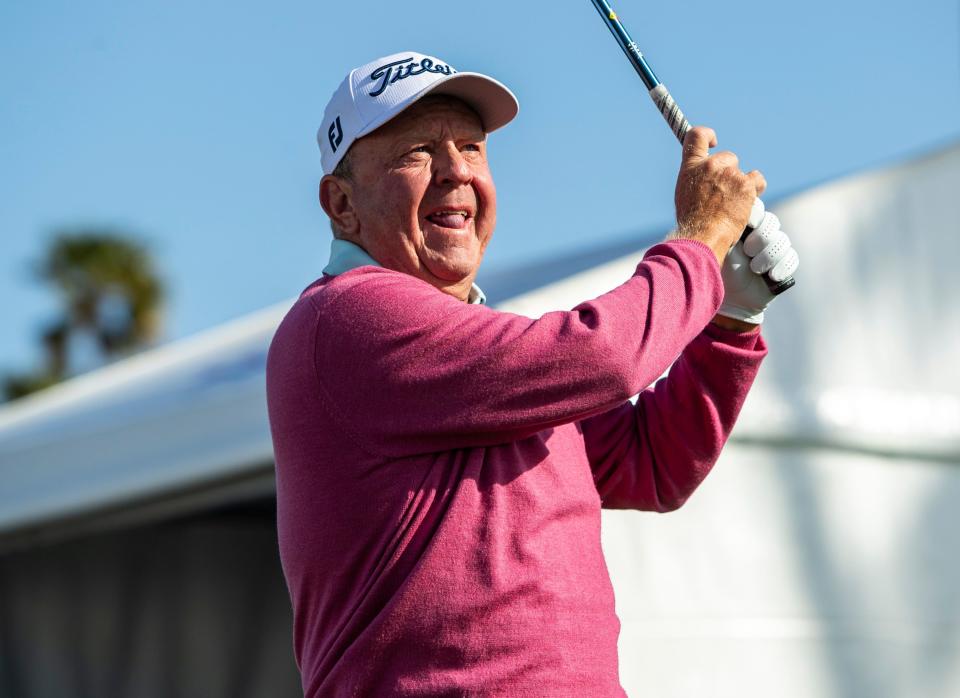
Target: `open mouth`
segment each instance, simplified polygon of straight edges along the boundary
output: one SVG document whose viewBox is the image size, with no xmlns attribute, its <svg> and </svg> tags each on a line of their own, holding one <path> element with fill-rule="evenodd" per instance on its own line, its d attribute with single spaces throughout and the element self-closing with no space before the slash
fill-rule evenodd
<svg viewBox="0 0 960 698">
<path fill-rule="evenodd" d="M 435 225 L 446 228 L 455 229 L 462 229 L 466 227 L 468 221 L 471 217 L 471 212 L 465 209 L 449 208 L 451 209 L 443 209 L 432 212 L 426 216 L 426 219 Z"/>
</svg>

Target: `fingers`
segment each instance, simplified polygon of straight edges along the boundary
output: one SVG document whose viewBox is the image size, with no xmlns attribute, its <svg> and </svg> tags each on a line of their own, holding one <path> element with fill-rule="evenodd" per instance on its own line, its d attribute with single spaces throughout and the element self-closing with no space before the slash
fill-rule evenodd
<svg viewBox="0 0 960 698">
<path fill-rule="evenodd" d="M 758 197 L 763 194 L 767 186 L 767 183 L 764 176 L 758 170 L 754 170 L 745 175 L 756 188 Z"/>
<path fill-rule="evenodd" d="M 756 170 L 746 174 L 741 170 L 738 156 L 729 150 L 710 154 L 710 149 L 718 145 L 715 130 L 700 126 L 691 129 L 685 136 L 682 161 L 675 191 L 675 199 L 678 228 L 694 238 L 701 235 L 708 246 L 718 252 L 718 260 L 723 257 L 740 236 L 750 220 L 759 223 L 763 216 L 763 205 L 758 200 L 759 194 L 765 190 L 766 182 L 762 174 Z"/>
<path fill-rule="evenodd" d="M 739 159 L 732 151 L 724 151 L 710 155 L 709 149 L 717 146 L 717 138 L 716 133 L 711 127 L 697 126 L 690 129 L 685 137 L 683 145 L 683 165 L 689 166 L 704 163 L 709 168 L 715 171 L 720 171 L 726 169 L 739 169 Z M 756 191 L 756 196 L 760 196 L 765 191 L 767 184 L 765 178 L 758 170 L 754 170 L 744 175 L 749 183 Z"/>
<path fill-rule="evenodd" d="M 718 171 L 730 168 L 738 168 L 739 160 L 737 156 L 732 151 L 725 151 L 716 153 L 709 157 L 707 161 L 707 166 Z"/>
<path fill-rule="evenodd" d="M 780 228 L 780 222 L 777 216 L 770 212 L 766 212 L 757 226 L 744 240 L 742 244 L 745 253 L 750 259 L 749 267 L 756 274 L 768 273 L 773 281 L 778 282 L 792 276 L 799 264 L 799 258 L 788 236 Z"/>
<path fill-rule="evenodd" d="M 799 256 L 795 249 L 791 248 L 782 260 L 781 260 L 770 270 L 769 275 L 774 282 L 779 282 L 793 276 L 799 265 Z"/>
<path fill-rule="evenodd" d="M 716 146 L 717 142 L 716 134 L 714 130 L 708 127 L 700 126 L 696 126 L 689 130 L 684 139 L 682 153 L 683 162 L 697 163 L 709 157 L 709 149 Z"/>
<path fill-rule="evenodd" d="M 750 215 L 748 221 L 748 226 L 755 229 L 759 227 L 763 219 L 765 212 L 765 206 L 762 200 L 759 198 L 754 199 Z"/>
<path fill-rule="evenodd" d="M 763 216 L 761 222 L 754 231 L 749 234 L 744 242 L 745 251 L 749 256 L 753 257 L 758 254 L 771 243 L 775 235 L 780 229 L 780 221 L 776 215 L 768 211 Z"/>
<path fill-rule="evenodd" d="M 779 230 L 774 233 L 773 238 L 770 243 L 753 258 L 750 263 L 751 270 L 758 274 L 762 274 L 768 272 L 777 264 L 785 258 L 791 248 L 791 243 L 788 236 L 782 231 Z"/>
</svg>

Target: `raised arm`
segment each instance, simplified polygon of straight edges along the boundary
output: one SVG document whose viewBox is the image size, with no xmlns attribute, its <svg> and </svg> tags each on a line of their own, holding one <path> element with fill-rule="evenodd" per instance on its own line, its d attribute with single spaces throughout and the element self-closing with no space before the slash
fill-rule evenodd
<svg viewBox="0 0 960 698">
<path fill-rule="evenodd" d="M 513 441 L 554 425 L 584 419 L 612 409 L 650 384 L 705 327 L 720 306 L 723 290 L 719 264 L 744 228 L 754 199 L 766 184 L 759 172 L 741 173 L 734 153 L 708 153 L 717 142 L 713 130 L 696 126 L 687 134 L 676 188 L 677 239 L 651 247 L 631 278 L 617 288 L 570 311 L 549 313 L 536 320 L 463 303 L 409 274 L 366 266 L 331 280 L 323 292 L 309 298 L 316 303 L 315 357 L 320 399 L 362 449 L 389 456 Z"/>
<path fill-rule="evenodd" d="M 437 450 L 507 442 L 527 436 L 554 425 L 583 419 L 613 408 L 654 381 L 712 318 L 722 299 L 722 284 L 716 259 L 704 244 L 689 240 L 678 240 L 651 247 L 631 278 L 613 290 L 570 311 L 549 313 L 537 320 L 461 302 L 408 275 L 368 266 L 336 277 L 315 298 L 315 360 L 320 399 L 358 446 L 377 454 L 394 457 Z"/>
</svg>

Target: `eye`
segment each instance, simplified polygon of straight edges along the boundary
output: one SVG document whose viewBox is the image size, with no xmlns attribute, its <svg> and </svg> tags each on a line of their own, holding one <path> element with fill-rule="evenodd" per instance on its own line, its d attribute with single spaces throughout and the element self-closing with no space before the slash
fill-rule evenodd
<svg viewBox="0 0 960 698">
<path fill-rule="evenodd" d="M 425 145 L 419 145 L 412 148 L 409 152 L 414 153 L 430 153 L 430 146 L 423 144 Z"/>
<path fill-rule="evenodd" d="M 476 152 L 481 151 L 480 144 L 476 143 L 469 143 L 464 146 L 464 150 L 470 150 Z"/>
</svg>

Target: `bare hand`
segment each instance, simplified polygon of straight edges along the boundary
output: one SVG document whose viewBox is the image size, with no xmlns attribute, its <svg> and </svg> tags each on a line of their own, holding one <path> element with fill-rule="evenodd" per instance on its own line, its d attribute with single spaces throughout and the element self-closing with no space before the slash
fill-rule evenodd
<svg viewBox="0 0 960 698">
<path fill-rule="evenodd" d="M 738 168 L 739 162 L 735 153 L 727 151 L 710 154 L 708 149 L 717 146 L 716 134 L 711 128 L 699 126 L 691 129 L 686 135 L 683 146 L 683 156 L 677 181 L 675 198 L 678 228 L 672 237 L 700 240 L 712 249 L 721 265 L 730 247 L 736 243 L 746 226 L 753 202 L 766 189 L 766 182 L 759 170 L 744 173 Z"/>
</svg>

